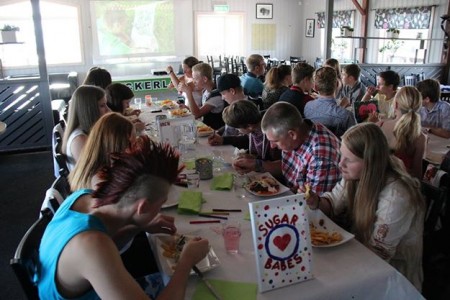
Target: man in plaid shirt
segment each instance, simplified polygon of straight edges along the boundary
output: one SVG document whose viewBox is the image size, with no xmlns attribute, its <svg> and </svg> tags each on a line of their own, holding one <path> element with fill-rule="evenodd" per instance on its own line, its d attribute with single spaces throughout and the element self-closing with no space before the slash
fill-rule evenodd
<svg viewBox="0 0 450 300">
<path fill-rule="evenodd" d="M 303 119 L 298 111 L 293 105 L 283 102 L 278 102 L 271 106 L 264 115 L 261 126 L 271 144 L 271 147 L 278 147 L 282 152 L 281 171 L 292 190 L 304 189 L 305 184 L 311 185 L 311 190 L 320 195 L 325 192 L 330 191 L 341 178 L 339 168 L 340 152 L 339 154 L 340 143 L 339 139 L 334 135 L 323 125 L 319 123 L 315 124 L 307 119 Z"/>
</svg>

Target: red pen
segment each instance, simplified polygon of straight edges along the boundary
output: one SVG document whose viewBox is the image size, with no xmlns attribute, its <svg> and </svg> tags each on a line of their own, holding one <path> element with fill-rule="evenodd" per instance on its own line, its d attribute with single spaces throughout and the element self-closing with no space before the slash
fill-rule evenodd
<svg viewBox="0 0 450 300">
<path fill-rule="evenodd" d="M 220 220 L 211 220 L 205 221 L 207 220 L 203 221 L 205 220 L 200 221 L 201 220 L 197 221 L 191 221 L 188 223 L 193 224 L 198 224 L 213 223 L 220 223 Z"/>
</svg>

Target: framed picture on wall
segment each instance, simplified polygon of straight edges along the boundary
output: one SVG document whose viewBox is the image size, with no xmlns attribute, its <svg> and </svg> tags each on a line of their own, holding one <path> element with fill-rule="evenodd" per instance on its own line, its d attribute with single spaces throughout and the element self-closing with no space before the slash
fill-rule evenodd
<svg viewBox="0 0 450 300">
<path fill-rule="evenodd" d="M 269 4 L 257 3 L 256 6 L 256 19 L 272 19 L 273 17 L 273 4 Z"/>
<path fill-rule="evenodd" d="M 314 37 L 315 23 L 315 19 L 306 19 L 305 36 L 308 37 Z"/>
</svg>

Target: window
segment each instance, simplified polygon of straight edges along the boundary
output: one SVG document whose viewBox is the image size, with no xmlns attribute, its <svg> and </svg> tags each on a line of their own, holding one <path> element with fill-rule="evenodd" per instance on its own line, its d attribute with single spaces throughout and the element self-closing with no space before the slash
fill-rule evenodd
<svg viewBox="0 0 450 300">
<path fill-rule="evenodd" d="M 217 13 L 213 14 L 208 14 L 198 13 L 196 16 L 196 36 L 197 40 L 196 45 L 197 57 L 203 57 L 210 55 L 216 56 L 223 55 L 242 55 L 243 51 L 244 35 L 244 14 L 221 14 Z"/>
<path fill-rule="evenodd" d="M 424 63 L 427 48 L 429 41 L 425 40 L 421 40 L 421 38 L 426 39 L 431 36 L 431 32 L 430 28 L 431 20 L 434 10 L 434 6 L 428 6 L 424 7 L 415 7 L 401 8 L 379 9 L 375 11 L 375 26 L 378 30 L 378 37 L 383 38 L 389 38 L 387 30 L 391 28 L 399 30 L 399 39 L 379 39 L 379 48 L 377 60 L 382 63 L 402 63 L 407 64 Z"/>
<path fill-rule="evenodd" d="M 348 26 L 353 28 L 354 20 L 354 10 L 345 10 L 341 11 L 334 11 L 333 13 L 332 36 L 331 57 L 335 58 L 342 62 L 352 62 L 353 51 L 354 47 L 354 40 L 346 38 L 338 38 L 342 35 L 340 29 L 344 26 Z M 325 29 L 325 13 L 323 12 L 316 13 L 318 18 L 317 23 L 318 28 Z"/>
<path fill-rule="evenodd" d="M 82 57 L 80 27 L 79 8 L 75 5 L 59 3 L 44 0 L 40 2 L 44 43 L 46 60 L 48 65 L 82 63 Z M 19 1 L 12 4 L 0 5 L 0 26 L 7 24 L 18 26 L 20 30 L 18 33 L 18 41 L 24 43 L 15 45 L 5 45 L 1 46 L 0 50 L 2 61 L 4 67 L 18 67 L 37 66 L 38 62 L 32 12 L 30 1 Z"/>
</svg>

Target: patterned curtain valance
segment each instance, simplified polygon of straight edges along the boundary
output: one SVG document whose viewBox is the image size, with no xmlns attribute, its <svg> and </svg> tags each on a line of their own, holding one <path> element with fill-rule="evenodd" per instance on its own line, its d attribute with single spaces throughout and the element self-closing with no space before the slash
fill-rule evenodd
<svg viewBox="0 0 450 300">
<path fill-rule="evenodd" d="M 353 20 L 353 14 L 355 10 L 345 10 L 343 11 L 334 11 L 333 14 L 333 21 L 332 28 L 340 28 L 343 26 L 347 26 L 354 27 L 352 26 Z M 317 13 L 316 13 L 318 17 L 317 24 L 317 28 L 325 28 L 325 12 L 319 12 Z"/>
<path fill-rule="evenodd" d="M 394 28 L 401 29 L 430 29 L 430 23 L 433 6 L 425 6 L 423 7 L 393 8 L 387 9 L 377 9 L 375 12 L 375 28 L 380 29 Z"/>
</svg>

